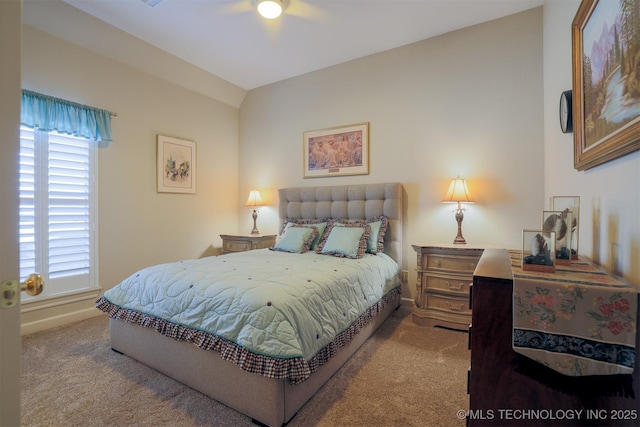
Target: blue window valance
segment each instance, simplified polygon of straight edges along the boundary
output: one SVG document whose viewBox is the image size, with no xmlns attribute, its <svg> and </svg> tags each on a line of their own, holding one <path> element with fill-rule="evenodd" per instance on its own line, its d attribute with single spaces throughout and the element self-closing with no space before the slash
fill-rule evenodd
<svg viewBox="0 0 640 427">
<path fill-rule="evenodd" d="M 33 92 L 23 89 L 21 103 L 21 125 L 44 131 L 55 131 L 82 137 L 96 141 L 112 142 L 111 125 L 112 112 Z"/>
</svg>

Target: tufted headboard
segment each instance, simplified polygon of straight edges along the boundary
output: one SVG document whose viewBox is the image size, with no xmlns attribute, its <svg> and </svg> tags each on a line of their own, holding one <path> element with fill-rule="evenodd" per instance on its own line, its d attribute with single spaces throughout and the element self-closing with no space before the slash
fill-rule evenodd
<svg viewBox="0 0 640 427">
<path fill-rule="evenodd" d="M 385 253 L 395 260 L 402 269 L 402 230 L 403 206 L 402 197 L 403 191 L 401 183 L 381 183 L 379 184 L 368 184 L 335 186 L 287 188 L 279 189 L 279 217 L 283 226 L 287 218 L 304 219 L 319 219 L 326 218 L 349 219 L 367 219 L 384 214 L 388 218 L 389 222 L 384 241 Z"/>
</svg>

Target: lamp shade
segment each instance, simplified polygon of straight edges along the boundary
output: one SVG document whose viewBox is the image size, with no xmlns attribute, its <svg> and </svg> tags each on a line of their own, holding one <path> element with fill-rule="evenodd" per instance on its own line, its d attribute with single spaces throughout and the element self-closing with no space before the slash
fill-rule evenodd
<svg viewBox="0 0 640 427">
<path fill-rule="evenodd" d="M 261 16 L 268 19 L 274 19 L 281 15 L 283 9 L 281 0 L 258 0 L 257 9 Z"/>
<path fill-rule="evenodd" d="M 254 189 L 250 191 L 249 196 L 246 203 L 245 202 L 245 206 L 250 207 L 252 207 L 263 206 L 264 204 L 262 200 L 261 196 L 258 190 Z"/>
<path fill-rule="evenodd" d="M 469 191 L 465 180 L 459 177 L 451 180 L 450 186 L 445 196 L 442 200 L 443 203 L 455 203 L 459 202 L 470 203 L 474 203 Z"/>
</svg>

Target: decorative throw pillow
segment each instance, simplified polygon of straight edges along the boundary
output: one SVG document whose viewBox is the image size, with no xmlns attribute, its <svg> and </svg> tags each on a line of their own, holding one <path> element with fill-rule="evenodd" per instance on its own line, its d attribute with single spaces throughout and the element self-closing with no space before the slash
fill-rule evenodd
<svg viewBox="0 0 640 427">
<path fill-rule="evenodd" d="M 329 219 L 297 219 L 289 218 L 285 221 L 285 225 L 283 230 L 292 225 L 296 225 L 313 226 L 318 229 L 318 233 L 311 245 L 310 250 L 315 250 L 319 242 L 323 236 L 329 222 Z"/>
<path fill-rule="evenodd" d="M 367 248 L 365 252 L 375 254 L 379 252 L 384 252 L 384 238 L 388 225 L 388 219 L 382 215 L 381 216 L 373 217 L 366 220 L 334 220 L 333 224 L 340 226 L 346 224 L 352 224 L 360 226 L 369 225 L 371 229 L 370 235 L 367 241 Z"/>
<path fill-rule="evenodd" d="M 309 251 L 311 244 L 318 234 L 318 228 L 311 226 L 303 226 L 293 225 L 286 228 L 274 246 L 270 248 L 271 250 L 295 253 L 303 253 Z"/>
<path fill-rule="evenodd" d="M 374 254 L 378 252 L 384 252 L 384 239 L 388 226 L 388 220 L 386 216 L 381 215 L 381 216 L 374 217 L 367 220 L 367 224 L 371 226 L 371 233 L 367 245 L 367 252 Z"/>
<path fill-rule="evenodd" d="M 339 225 L 335 224 L 329 225 L 325 235 L 318 245 L 315 250 L 317 253 L 349 258 L 362 258 L 366 252 L 367 242 L 372 228 L 366 224 L 365 225 L 350 223 L 343 223 Z"/>
</svg>

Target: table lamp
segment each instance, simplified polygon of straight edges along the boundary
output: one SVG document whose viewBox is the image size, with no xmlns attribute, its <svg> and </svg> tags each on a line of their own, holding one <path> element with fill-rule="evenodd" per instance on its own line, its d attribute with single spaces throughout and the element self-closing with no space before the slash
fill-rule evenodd
<svg viewBox="0 0 640 427">
<path fill-rule="evenodd" d="M 253 228 L 251 232 L 252 235 L 256 235 L 260 234 L 257 228 L 256 223 L 257 218 L 258 214 L 257 211 L 257 207 L 264 206 L 261 196 L 258 190 L 254 189 L 250 191 L 249 196 L 245 205 L 245 206 L 253 209 L 252 217 L 253 219 Z"/>
<path fill-rule="evenodd" d="M 448 190 L 445 196 L 442 200 L 443 203 L 457 203 L 457 207 L 455 216 L 458 226 L 457 235 L 452 243 L 456 244 L 467 244 L 462 234 L 461 227 L 463 219 L 463 213 L 464 209 L 461 207 L 461 203 L 474 203 L 467 186 L 466 181 L 458 176 L 457 178 L 452 179 Z"/>
</svg>

